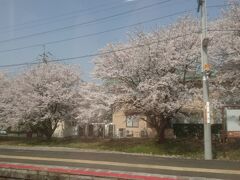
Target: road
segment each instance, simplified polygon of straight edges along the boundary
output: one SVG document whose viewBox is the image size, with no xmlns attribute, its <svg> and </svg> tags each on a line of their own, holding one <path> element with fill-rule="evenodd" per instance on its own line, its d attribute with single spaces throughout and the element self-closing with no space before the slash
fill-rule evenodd
<svg viewBox="0 0 240 180">
<path fill-rule="evenodd" d="M 24 163 L 28 164 L 62 166 L 83 168 L 102 169 L 117 171 L 136 172 L 156 174 L 161 174 L 179 176 L 201 177 L 223 179 L 227 179 L 240 180 L 240 162 L 236 161 L 227 161 L 213 160 L 209 161 L 184 159 L 172 158 L 168 158 L 156 156 L 152 156 L 136 155 L 120 153 L 102 152 L 78 150 L 63 148 L 22 148 L 6 147 L 0 146 L 0 162 L 15 163 Z"/>
</svg>

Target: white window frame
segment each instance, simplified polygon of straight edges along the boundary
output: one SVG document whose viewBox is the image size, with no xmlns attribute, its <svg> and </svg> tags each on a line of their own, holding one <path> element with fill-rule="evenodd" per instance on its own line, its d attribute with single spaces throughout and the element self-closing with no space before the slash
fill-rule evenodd
<svg viewBox="0 0 240 180">
<path fill-rule="evenodd" d="M 138 128 L 139 126 L 139 119 L 137 115 L 127 115 L 126 118 L 126 127 L 131 128 Z"/>
</svg>

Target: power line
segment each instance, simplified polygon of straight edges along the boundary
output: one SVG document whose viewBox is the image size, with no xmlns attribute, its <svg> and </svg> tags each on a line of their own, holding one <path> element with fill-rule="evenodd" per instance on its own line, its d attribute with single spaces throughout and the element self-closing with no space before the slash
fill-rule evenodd
<svg viewBox="0 0 240 180">
<path fill-rule="evenodd" d="M 28 28 L 32 28 L 44 25 L 55 23 L 57 22 L 66 20 L 71 19 L 77 17 L 79 17 L 79 14 L 82 14 L 87 12 L 91 12 L 92 11 L 87 11 L 85 10 L 90 10 L 92 9 L 86 9 L 82 11 L 78 10 L 80 11 L 75 11 L 71 13 L 66 13 L 70 15 L 70 14 L 74 14 L 78 12 L 78 15 L 70 16 L 63 18 L 55 20 L 54 19 L 52 20 L 45 19 L 45 20 L 49 20 L 44 23 L 36 24 L 31 26 L 31 23 L 29 27 L 29 25 L 24 27 L 14 28 L 14 25 L 12 29 L 9 29 L 12 30 L 20 30 Z M 93 10 L 96 9 L 96 10 L 92 12 L 94 13 L 91 13 L 91 14 L 104 11 L 112 10 L 116 8 L 117 8 L 121 7 L 118 5 L 114 5 L 116 6 L 113 6 L 101 9 L 97 8 L 98 9 L 94 8 Z M 8 31 L 0 31 L 3 32 L 9 32 L 9 30 Z M 60 16 L 62 15 L 58 16 L 58 17 L 62 17 Z M 109 4 L 108 2 L 107 4 Z M 117 4 L 119 4 L 118 2 Z M 126 3 L 125 5 L 127 5 Z M 1 30 L 1 27 L 0 29 Z"/>
<path fill-rule="evenodd" d="M 83 25 L 88 24 L 95 22 L 100 21 L 111 18 L 122 15 L 130 13 L 143 9 L 151 7 L 154 5 L 161 4 L 171 1 L 172 0 L 167 0 L 165 1 L 161 1 L 163 2 L 153 4 L 139 8 L 132 10 L 110 16 L 93 20 L 91 21 L 85 22 L 78 24 L 73 25 L 64 27 L 62 28 L 55 29 L 48 31 L 32 34 L 24 36 L 14 38 L 6 40 L 4 40 L 0 41 L 0 43 L 3 43 L 16 40 L 23 39 L 30 37 L 36 36 L 49 33 L 56 31 L 66 30 L 67 29 L 72 28 Z M 25 49 L 31 47 L 37 47 L 42 45 L 43 44 L 39 44 L 35 45 L 28 46 L 21 48 L 16 48 L 12 50 L 15 51 L 13 50 Z M 218 7 L 229 6 L 224 4 L 225 5 L 220 5 L 208 6 L 211 7 Z M 1 52 L 8 52 L 8 50 L 2 50 L 4 51 L 0 51 Z"/>
<path fill-rule="evenodd" d="M 115 3 L 119 5 L 108 7 L 109 8 L 100 9 L 98 8 L 104 7 L 110 3 L 106 3 L 98 6 L 96 6 L 92 8 L 81 9 L 74 11 L 66 13 L 61 14 L 59 15 L 46 18 L 42 18 L 34 20 L 21 23 L 17 24 L 13 26 L 10 26 L 0 27 L 0 30 L 5 29 L 15 30 L 19 30 L 27 28 L 29 28 L 29 26 L 28 27 L 22 27 L 20 26 L 28 25 L 36 24 L 36 26 L 30 26 L 31 27 L 35 27 L 43 25 L 49 24 L 56 19 L 54 23 L 58 21 L 61 21 L 74 18 L 74 17 L 78 17 L 79 15 L 72 16 L 61 19 L 58 19 L 58 18 L 71 15 L 74 14 L 81 14 L 87 12 L 91 12 L 92 10 L 96 10 L 93 12 L 100 12 L 104 10 L 111 10 L 115 8 L 118 8 L 120 4 L 123 4 L 121 3 Z M 232 4 L 221 4 L 219 5 L 212 5 L 207 7 L 211 8 L 218 7 L 222 7 L 227 6 Z M 35 24 L 42 21 L 48 21 L 45 23 Z M 19 28 L 15 28 L 13 27 L 17 27 L 19 26 L 21 27 Z M 9 32 L 7 31 L 0 31 L 3 32 Z M 128 5 L 128 3 L 125 3 L 125 5 Z"/>
<path fill-rule="evenodd" d="M 206 7 L 208 8 L 212 8 L 225 7 L 233 5 L 234 4 L 228 3 L 230 4 L 224 4 L 210 5 Z"/>
<path fill-rule="evenodd" d="M 98 35 L 102 34 L 119 30 L 124 29 L 131 27 L 137 26 L 143 24 L 153 22 L 162 19 L 182 14 L 189 12 L 191 12 L 196 9 L 189 9 L 191 10 L 187 10 L 178 12 L 152 19 L 135 23 L 133 24 L 122 26 L 110 29 L 107 30 L 94 33 L 91 33 L 83 35 L 70 38 L 62 39 L 63 40 L 49 41 L 44 43 L 40 43 L 27 46 L 10 49 L 4 50 L 0 50 L 0 53 L 10 52 L 19 50 L 26 49 L 30 48 L 43 46 L 43 44 L 46 45 L 54 44 L 72 40 L 84 38 Z M 214 30 L 207 30 L 210 31 L 240 31 L 238 30 L 224 29 L 220 30 L 212 29 Z M 225 5 L 216 5 L 218 6 L 217 7 L 222 6 L 227 6 Z M 211 7 L 216 7 L 217 6 L 210 6 Z"/>
<path fill-rule="evenodd" d="M 193 31 L 195 32 L 188 33 L 181 35 L 169 38 L 166 38 L 161 40 L 155 41 L 149 42 L 151 43 L 140 44 L 135 46 L 131 46 L 129 47 L 123 48 L 116 50 L 109 51 L 97 53 L 88 54 L 80 56 L 74 57 L 64 58 L 60 59 L 50 60 L 47 62 L 55 62 L 68 61 L 77 59 L 81 59 L 98 56 L 102 55 L 109 54 L 117 52 L 125 51 L 126 50 L 135 49 L 140 47 L 144 47 L 145 46 L 167 41 L 172 40 L 179 38 L 185 37 L 191 35 L 195 33 L 200 33 L 200 31 Z M 12 64 L 0 65 L 0 68 L 15 67 L 21 66 L 25 66 L 39 64 L 39 62 L 24 62 L 26 63 Z M 223 55 L 221 54 L 215 54 L 215 56 L 218 55 Z M 235 53 L 230 53 L 232 54 L 227 54 L 225 55 L 230 55 Z"/>
<path fill-rule="evenodd" d="M 81 13 L 79 14 L 86 12 L 97 9 L 97 10 L 102 7 L 106 7 L 104 6 L 109 5 L 109 3 L 105 3 L 103 4 L 102 4 L 98 6 L 93 7 L 91 8 L 81 9 L 74 11 L 66 13 L 65 13 L 58 15 L 46 18 L 42 18 L 34 20 L 21 23 L 17 24 L 13 25 L 15 26 L 10 26 L 0 27 L 0 31 L 2 29 L 8 29 L 20 26 L 29 25 L 37 23 L 43 21 L 47 21 L 56 19 L 64 16 L 68 16 L 74 14 Z M 115 6 L 113 7 L 109 7 L 112 8 L 117 7 Z M 119 4 L 121 3 L 117 3 L 115 4 Z"/>
<path fill-rule="evenodd" d="M 186 11 L 182 11 L 178 12 L 163 16 L 157 18 L 149 19 L 151 20 L 142 21 L 132 24 L 118 27 L 110 29 L 107 30 L 94 33 L 91 33 L 83 35 L 70 38 L 62 39 L 63 40 L 49 41 L 44 43 L 31 45 L 23 47 L 16 48 L 5 50 L 0 50 L 0 53 L 7 52 L 15 51 L 18 50 L 25 49 L 33 47 L 39 47 L 43 45 L 43 44 L 46 45 L 59 43 L 67 41 L 71 41 L 72 40 L 84 38 L 94 36 L 102 34 L 119 30 L 124 29 L 131 27 L 134 27 L 143 24 L 152 22 L 166 18 L 182 14 L 189 12 L 192 12 L 192 10 L 184 10 Z"/>
<path fill-rule="evenodd" d="M 47 31 L 36 33 L 31 34 L 14 38 L 4 40 L 0 41 L 0 43 L 4 43 L 16 40 L 24 39 L 27 38 L 41 35 L 58 31 L 62 31 L 64 30 L 73 28 L 93 23 L 100 21 L 106 20 L 109 19 L 120 16 L 128 14 L 139 11 L 145 9 L 149 8 L 162 4 L 172 1 L 170 0 L 167 0 L 163 1 L 155 3 L 149 5 L 143 6 L 139 8 L 134 9 L 119 13 L 113 15 L 100 18 L 94 19 L 90 21 L 86 21 L 81 23 L 72 25 L 59 28 L 54 29 Z"/>
<path fill-rule="evenodd" d="M 129 47 L 116 50 L 108 51 L 100 53 L 87 54 L 85 55 L 74 57 L 64 58 L 60 59 L 50 60 L 47 62 L 55 62 L 68 61 L 78 59 L 82 59 L 86 58 L 99 56 L 102 55 L 109 54 L 117 52 L 125 51 L 126 50 L 133 49 L 146 46 L 146 45 L 150 45 L 175 39 L 183 37 L 190 35 L 194 33 L 198 33 L 201 31 L 198 31 L 194 32 L 186 34 L 180 36 L 176 36 L 171 38 L 162 39 L 164 40 L 154 41 L 152 42 Z M 42 62 L 28 62 L 24 63 L 14 64 L 1 65 L 0 68 L 14 67 L 23 66 L 33 65 L 41 63 L 44 63 Z M 220 56 L 223 54 L 219 53 L 221 54 L 215 54 L 215 56 Z M 228 54 L 224 54 L 227 55 L 231 55 L 236 53 L 230 53 Z"/>
<path fill-rule="evenodd" d="M 150 45 L 175 39 L 185 37 L 189 35 L 191 35 L 195 33 L 199 33 L 199 31 L 195 31 L 195 32 L 188 33 L 181 35 L 169 38 L 161 39 L 163 40 L 153 41 L 149 43 L 141 44 L 135 46 L 131 46 L 129 47 L 123 48 L 116 50 L 109 51 L 97 53 L 83 55 L 81 56 L 65 58 L 61 59 L 50 60 L 47 62 L 56 62 L 67 61 L 76 59 L 80 59 L 92 57 L 108 54 L 114 53 L 115 52 L 119 52 L 131 49 L 133 49 Z M 0 68 L 12 67 L 23 66 L 38 64 L 40 63 L 34 62 L 27 62 L 25 63 L 13 64 L 1 65 Z"/>
<path fill-rule="evenodd" d="M 62 59 L 51 60 L 53 61 L 51 62 L 60 61 L 64 61 L 76 59 L 80 59 L 88 57 L 99 56 L 97 55 L 107 54 L 111 53 L 125 50 L 130 49 L 131 49 L 135 48 L 140 47 L 145 45 L 141 45 L 139 46 L 133 47 L 121 49 L 116 51 L 112 51 L 103 53 L 90 54 L 81 56 L 68 58 Z M 137 25 L 143 23 L 145 23 L 149 21 L 153 21 L 161 18 L 168 17 L 175 15 L 179 14 L 177 13 L 183 13 L 191 11 L 189 10 L 185 11 L 179 12 L 173 14 L 167 15 L 162 17 L 156 18 L 146 21 L 144 21 L 130 25 L 126 26 L 124 26 L 112 29 L 100 32 L 97 33 L 102 33 L 103 33 L 107 31 L 112 31 L 116 29 L 129 27 L 132 26 Z M 22 63 L 18 64 L 14 64 L 4 65 L 0 66 L 1 67 L 8 67 L 21 66 L 25 65 L 38 64 L 36 63 Z M 240 31 L 238 30 L 220 30 L 213 29 L 209 31 Z M 62 40 L 49 42 L 46 43 L 56 43 L 60 41 L 66 41 L 66 39 Z M 184 37 L 182 36 L 178 36 L 178 37 L 162 40 L 163 41 L 169 40 L 181 37 Z M 41 46 L 44 44 L 38 44 L 36 45 L 31 45 L 32 48 L 34 46 Z M 16 50 L 21 48 L 14 48 L 16 49 L 6 50 L 7 51 Z M 159 42 L 161 42 L 162 41 L 159 41 L 151 43 L 152 44 Z M 30 47 L 30 46 L 26 46 L 28 47 L 22 47 L 21 49 Z M 75 38 L 79 38 L 83 36 L 78 36 L 80 37 L 75 37 Z M 225 5 L 217 5 L 220 6 L 227 6 Z M 191 34 L 187 34 L 183 36 L 190 35 Z M 90 34 L 87 34 L 87 36 L 90 36 Z M 199 33 L 197 32 L 192 32 L 195 33 Z M 69 39 L 73 39 L 74 38 L 69 38 Z M 92 33 L 95 34 L 97 34 L 96 33 Z M 2 52 L 1 50 L 0 52 Z"/>
<path fill-rule="evenodd" d="M 124 29 L 129 27 L 133 27 L 139 25 L 151 22 L 162 19 L 166 17 L 170 17 L 179 14 L 180 14 L 180 12 L 178 13 L 174 13 L 174 15 L 173 14 L 157 18 L 151 19 L 147 21 L 144 21 L 129 25 L 119 27 L 103 31 L 94 33 L 92 33 L 80 36 L 69 38 L 63 39 L 61 40 L 51 41 L 43 43 L 36 44 L 22 47 L 10 49 L 4 50 L 0 50 L 0 53 L 10 52 L 19 50 L 26 49 L 34 47 L 43 47 L 41 46 L 46 45 L 55 44 L 67 41 L 89 37 L 90 37 L 102 34 L 119 30 Z M 239 30 L 233 29 L 235 30 L 227 29 L 220 30 L 214 29 L 210 29 L 207 31 L 216 32 L 216 31 L 223 32 L 236 32 L 240 31 L 240 28 Z M 184 11 L 181 13 L 187 12 L 191 12 L 189 11 Z"/>
</svg>

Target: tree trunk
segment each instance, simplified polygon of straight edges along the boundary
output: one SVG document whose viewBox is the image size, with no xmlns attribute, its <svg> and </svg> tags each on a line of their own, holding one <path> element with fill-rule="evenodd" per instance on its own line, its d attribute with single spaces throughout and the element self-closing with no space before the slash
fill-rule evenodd
<svg viewBox="0 0 240 180">
<path fill-rule="evenodd" d="M 157 128 L 158 142 L 159 143 L 163 143 L 165 140 L 165 129 L 166 129 L 168 124 L 167 120 L 161 120 L 160 123 L 159 127 Z"/>
<path fill-rule="evenodd" d="M 39 129 L 42 135 L 43 134 L 46 138 L 47 140 L 51 140 L 53 133 L 53 131 L 49 129 L 44 128 L 46 129 L 40 128 Z"/>
<path fill-rule="evenodd" d="M 158 134 L 158 143 L 161 143 L 159 144 L 164 143 L 165 139 L 164 129 L 165 130 L 164 128 L 163 130 L 159 131 Z"/>
<path fill-rule="evenodd" d="M 41 133 L 45 135 L 47 140 L 51 140 L 52 136 L 54 132 L 57 127 L 58 121 L 54 121 L 50 119 L 47 120 L 40 123 L 39 129 L 41 132 Z"/>
<path fill-rule="evenodd" d="M 52 137 L 52 135 L 48 133 L 46 134 L 45 135 L 47 140 L 50 141 Z"/>
<path fill-rule="evenodd" d="M 165 130 L 168 126 L 170 119 L 168 118 L 166 118 L 162 115 L 153 115 L 153 113 L 149 112 L 151 113 L 146 114 L 148 120 L 147 121 L 151 126 L 151 127 L 155 128 L 155 129 L 157 133 L 157 138 L 159 143 L 163 143 L 165 140 L 165 136 L 164 132 Z"/>
</svg>

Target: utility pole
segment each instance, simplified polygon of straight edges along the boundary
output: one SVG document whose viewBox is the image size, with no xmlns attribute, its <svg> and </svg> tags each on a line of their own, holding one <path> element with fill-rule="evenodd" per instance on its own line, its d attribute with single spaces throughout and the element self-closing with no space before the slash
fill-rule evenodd
<svg viewBox="0 0 240 180">
<path fill-rule="evenodd" d="M 49 57 L 49 56 L 53 56 L 52 55 L 50 52 L 46 52 L 46 47 L 47 46 L 43 45 L 43 53 L 39 55 L 40 60 L 39 58 L 40 63 L 48 64 L 50 60 Z"/>
<path fill-rule="evenodd" d="M 43 63 L 47 64 L 47 60 L 46 47 L 47 46 L 43 45 L 43 49 L 44 51 L 42 57 L 42 59 Z"/>
<path fill-rule="evenodd" d="M 207 37 L 207 15 L 206 4 L 206 0 L 198 0 L 198 13 L 200 9 L 201 15 L 201 57 L 203 85 L 203 91 L 204 111 L 204 156 L 205 160 L 211 160 L 212 158 L 212 149 L 211 130 L 211 126 L 210 111 L 209 92 L 209 86 L 208 82 L 210 73 L 210 66 L 208 62 L 207 51 L 208 44 L 209 40 Z"/>
</svg>

